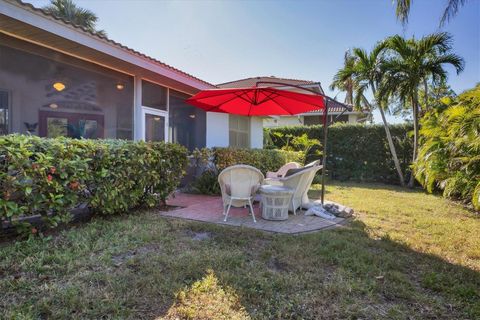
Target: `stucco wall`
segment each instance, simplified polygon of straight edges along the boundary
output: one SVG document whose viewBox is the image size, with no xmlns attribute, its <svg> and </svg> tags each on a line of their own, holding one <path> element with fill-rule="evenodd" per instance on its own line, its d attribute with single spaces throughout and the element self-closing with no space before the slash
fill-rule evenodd
<svg viewBox="0 0 480 320">
<path fill-rule="evenodd" d="M 250 127 L 250 144 L 251 148 L 263 148 L 263 119 L 259 117 L 253 117 L 251 118 Z"/>
<path fill-rule="evenodd" d="M 221 113 L 207 112 L 207 116 L 206 121 L 207 121 L 206 128 L 206 147 L 228 147 L 229 143 L 229 121 L 228 114 Z"/>
<path fill-rule="evenodd" d="M 263 123 L 264 126 L 267 127 L 289 126 L 293 126 L 302 125 L 303 123 L 303 116 L 283 116 L 285 117 L 268 118 L 264 118 Z"/>
</svg>

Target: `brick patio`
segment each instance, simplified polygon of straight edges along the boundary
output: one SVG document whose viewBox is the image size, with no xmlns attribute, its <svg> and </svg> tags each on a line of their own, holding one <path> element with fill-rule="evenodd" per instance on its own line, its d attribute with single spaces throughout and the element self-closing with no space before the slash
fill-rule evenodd
<svg viewBox="0 0 480 320">
<path fill-rule="evenodd" d="M 277 233 L 294 234 L 318 231 L 338 227 L 345 224 L 346 219 L 340 218 L 329 220 L 314 216 L 305 216 L 302 211 L 298 210 L 296 216 L 290 213 L 288 221 L 268 221 L 261 218 L 258 202 L 254 204 L 254 211 L 257 219 L 257 223 L 253 222 L 252 218 L 248 213 L 248 209 L 240 208 L 231 208 L 227 222 L 223 222 L 222 205 L 221 198 L 217 196 L 198 195 L 181 193 L 176 193 L 174 198 L 169 199 L 167 203 L 172 206 L 178 206 L 182 208 L 169 211 L 160 211 L 162 216 L 212 223 L 250 228 Z"/>
</svg>

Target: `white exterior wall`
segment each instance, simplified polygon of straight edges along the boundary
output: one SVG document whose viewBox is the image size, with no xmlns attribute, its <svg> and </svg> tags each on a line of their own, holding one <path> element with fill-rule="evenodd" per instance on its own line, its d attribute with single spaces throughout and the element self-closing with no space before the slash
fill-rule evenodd
<svg viewBox="0 0 480 320">
<path fill-rule="evenodd" d="M 264 118 L 263 123 L 264 127 L 270 127 L 289 126 L 295 126 L 302 125 L 304 124 L 304 120 L 303 116 L 280 116 L 282 117 L 270 118 Z"/>
<path fill-rule="evenodd" d="M 259 117 L 251 117 L 250 122 L 250 147 L 253 148 L 263 148 L 263 118 Z"/>
<path fill-rule="evenodd" d="M 358 117 L 358 115 L 356 114 L 350 114 L 348 118 L 348 123 L 357 123 Z"/>
<path fill-rule="evenodd" d="M 265 127 L 269 128 L 273 127 L 290 126 L 294 126 L 303 125 L 304 123 L 304 117 L 302 116 L 280 116 L 282 117 L 272 118 L 265 118 L 263 121 L 264 128 Z M 358 113 L 353 113 L 355 114 L 348 114 L 348 123 L 354 124 L 359 122 L 358 121 L 359 117 L 360 117 Z M 335 113 L 334 116 L 338 115 L 338 113 Z M 333 114 L 329 114 L 329 116 L 331 115 Z"/>
<path fill-rule="evenodd" d="M 227 114 L 221 113 L 207 112 L 206 117 L 206 147 L 229 147 L 229 115 Z"/>
</svg>

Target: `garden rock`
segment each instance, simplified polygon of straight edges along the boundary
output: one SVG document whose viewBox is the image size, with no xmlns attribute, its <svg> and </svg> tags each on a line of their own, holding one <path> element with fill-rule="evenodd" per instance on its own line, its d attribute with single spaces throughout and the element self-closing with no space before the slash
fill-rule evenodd
<svg viewBox="0 0 480 320">
<path fill-rule="evenodd" d="M 325 209 L 329 212 L 333 214 L 337 217 L 343 218 L 347 218 L 351 217 L 354 213 L 354 211 L 352 208 L 333 202 L 329 201 L 325 201 L 324 206 Z"/>
</svg>

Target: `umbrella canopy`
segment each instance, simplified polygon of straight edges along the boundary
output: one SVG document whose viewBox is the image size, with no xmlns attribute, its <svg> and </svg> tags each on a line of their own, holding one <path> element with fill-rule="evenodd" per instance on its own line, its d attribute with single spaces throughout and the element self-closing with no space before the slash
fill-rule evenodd
<svg viewBox="0 0 480 320">
<path fill-rule="evenodd" d="M 325 98 L 321 95 L 308 94 L 278 89 L 273 87 L 252 87 L 248 88 L 233 88 L 204 90 L 185 101 L 208 112 L 219 112 L 247 116 L 269 116 L 292 115 L 314 111 L 324 110 L 325 106 Z"/>
<path fill-rule="evenodd" d="M 328 124 L 327 120 L 328 110 L 328 97 L 308 89 L 297 86 L 290 86 L 313 93 L 314 94 L 308 94 L 284 90 L 273 87 L 259 87 L 260 81 L 255 87 L 245 88 L 232 88 L 204 90 L 185 101 L 188 103 L 209 112 L 217 112 L 247 116 L 270 116 L 293 115 L 314 111 L 318 111 L 323 110 L 324 144 L 322 175 L 322 188 L 321 201 L 324 202 L 325 184 L 326 153 L 325 148 L 327 144 L 327 130 Z M 272 82 L 267 82 L 271 84 L 286 85 Z"/>
</svg>

